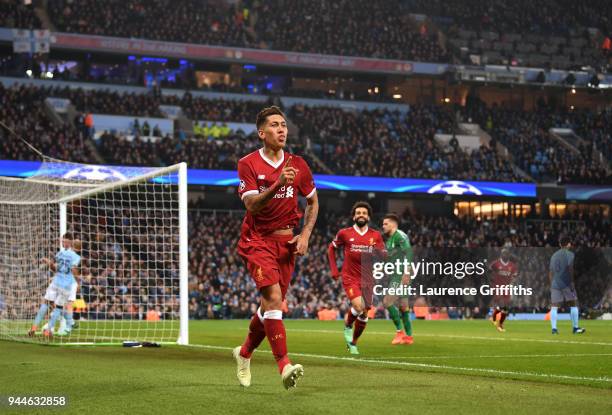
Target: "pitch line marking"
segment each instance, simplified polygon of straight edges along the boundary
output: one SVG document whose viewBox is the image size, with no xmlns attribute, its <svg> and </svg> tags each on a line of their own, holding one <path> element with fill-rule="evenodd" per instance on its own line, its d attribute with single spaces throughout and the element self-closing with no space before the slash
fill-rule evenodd
<svg viewBox="0 0 612 415">
<path fill-rule="evenodd" d="M 612 346 L 612 343 L 600 342 L 588 342 L 564 340 L 540 339 L 519 338 L 501 337 L 469 336 L 435 334 L 419 333 L 417 337 L 430 337 L 453 338 L 472 340 L 506 341 L 529 342 L 537 342 L 559 344 L 593 345 L 606 346 Z M 341 335 L 341 330 L 307 329 L 287 329 L 287 331 L 301 332 L 322 333 Z M 387 332 L 366 331 L 366 333 L 373 335 L 378 335 L 393 336 L 395 333 Z"/>
<path fill-rule="evenodd" d="M 504 355 L 459 355 L 437 356 L 394 356 L 394 359 L 456 359 L 479 358 L 532 358 L 565 357 L 579 357 L 602 356 L 612 356 L 612 353 L 577 353 L 575 354 L 526 354 Z M 388 355 L 383 357 L 370 357 L 370 359 L 388 359 Z"/>
<path fill-rule="evenodd" d="M 380 360 L 323 355 L 304 353 L 292 353 L 290 355 L 327 360 L 346 361 L 360 363 L 366 363 L 395 366 L 416 367 L 430 369 L 438 369 L 451 370 L 463 372 L 478 372 L 495 374 L 500 375 L 510 375 L 569 380 L 582 381 L 607 382 L 612 383 L 612 378 L 606 377 L 594 377 L 576 376 L 553 374 L 530 372 L 521 372 L 484 368 L 462 367 L 422 363 L 394 361 L 392 360 Z M 197 344 L 191 344 L 186 347 L 202 348 L 213 350 L 222 350 L 229 351 L 235 349 L 232 347 Z M 271 351 L 265 350 L 260 352 L 271 354 Z"/>
</svg>

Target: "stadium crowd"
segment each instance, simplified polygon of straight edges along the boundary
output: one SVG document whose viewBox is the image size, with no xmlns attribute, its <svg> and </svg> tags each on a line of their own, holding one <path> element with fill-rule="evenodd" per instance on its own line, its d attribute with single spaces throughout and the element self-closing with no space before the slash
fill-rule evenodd
<svg viewBox="0 0 612 415">
<path fill-rule="evenodd" d="M 425 26 L 420 29 L 408 20 L 408 11 L 401 1 L 386 2 L 365 0 L 332 2 L 320 1 L 296 1 L 289 5 L 280 1 L 263 2 L 243 1 L 230 5 L 223 3 L 203 3 L 193 0 L 182 2 L 178 5 L 165 0 L 144 3 L 137 0 L 105 2 L 103 6 L 98 2 L 87 0 L 77 4 L 66 0 L 49 0 L 48 11 L 54 24 L 62 31 L 112 36 L 216 45 L 248 47 L 316 53 L 436 62 L 444 62 L 448 60 L 436 33 L 430 35 Z M 280 11 L 282 19 L 277 19 Z"/>
<path fill-rule="evenodd" d="M 31 86 L 20 86 L 5 88 L 0 82 L 0 120 L 15 133 L 12 133 L 4 127 L 0 128 L 0 158 L 14 160 L 35 160 L 41 158 L 18 137 L 23 138 L 33 145 L 45 155 L 55 158 L 77 162 L 90 162 L 95 160 L 92 150 L 86 143 L 87 138 L 83 133 L 70 125 L 60 126 L 51 121 L 45 112 L 43 102 L 47 95 L 41 89 Z"/>
<path fill-rule="evenodd" d="M 420 248 L 486 248 L 513 247 L 517 256 L 525 257 L 538 256 L 539 262 L 531 261 L 520 281 L 527 281 L 536 294 L 536 299 L 523 305 L 524 311 L 536 309 L 545 312 L 549 304 L 548 282 L 541 274 L 548 268 L 546 263 L 561 233 L 572 232 L 577 249 L 604 247 L 610 246 L 612 231 L 610 221 L 595 213 L 576 213 L 546 221 L 520 219 L 507 217 L 477 219 L 468 217 L 438 217 L 407 213 L 401 228 L 409 234 L 413 246 Z M 257 292 L 241 260 L 234 251 L 242 218 L 241 212 L 221 213 L 194 209 L 190 215 L 192 222 L 190 265 L 190 312 L 193 318 L 248 318 L 258 305 Z M 287 314 L 294 318 L 317 318 L 318 312 L 324 309 L 333 309 L 341 316 L 346 310 L 347 301 L 341 286 L 330 277 L 326 254 L 327 246 L 339 228 L 349 225 L 345 217 L 327 213 L 321 214 L 311 240 L 308 255 L 298 259 L 294 282 L 287 296 Z M 589 284 L 580 284 L 585 300 L 597 299 L 601 292 L 589 292 Z M 384 316 L 384 310 L 379 303 L 377 313 Z"/>
<path fill-rule="evenodd" d="M 315 1 L 301 0 L 292 2 L 290 8 L 281 0 L 274 0 L 260 3 L 255 9 L 258 18 L 255 27 L 258 36 L 273 49 L 326 54 L 434 62 L 447 62 L 448 58 L 438 39 L 437 33 L 430 34 L 423 24 L 421 32 L 408 18 L 409 11 L 403 1 L 395 0 L 382 2 L 365 0 Z M 283 10 L 280 20 L 274 11 Z"/>
<path fill-rule="evenodd" d="M 463 61 L 469 63 L 471 54 L 481 54 L 492 63 L 508 63 L 541 67 L 554 66 L 566 68 L 588 65 L 598 70 L 609 70 L 612 47 L 612 34 L 607 17 L 611 11 L 609 2 L 602 0 L 584 3 L 567 0 L 546 0 L 543 4 L 524 0 L 508 3 L 501 0 L 449 4 L 440 0 L 391 0 L 292 1 L 290 8 L 283 0 L 265 1 L 243 0 L 235 2 L 202 2 L 190 0 L 175 4 L 167 0 L 157 0 L 145 3 L 139 0 L 97 2 L 93 1 L 49 0 L 44 7 L 53 25 L 59 31 L 132 38 L 313 53 L 447 63 Z M 0 22 L 4 27 L 39 28 L 41 24 L 31 5 L 25 6 L 18 0 L 0 2 Z M 471 53 L 463 53 L 457 40 L 465 43 Z M 547 42 L 540 36 L 553 36 L 559 40 Z M 281 18 L 277 18 L 277 10 L 282 10 Z"/>
<path fill-rule="evenodd" d="M 34 7 L 32 4 L 26 5 L 23 1 L 17 0 L 4 0 L 0 2 L 0 27 L 4 27 L 24 29 L 39 29 L 43 27 L 40 20 L 34 11 Z"/>
<path fill-rule="evenodd" d="M 195 0 L 188 0 L 177 3 L 167 0 L 144 1 L 136 0 L 122 1 L 114 0 L 101 3 L 94 0 L 86 0 L 75 2 L 68 0 L 49 0 L 47 8 L 50 18 L 60 31 L 143 39 L 230 46 L 250 46 L 254 44 L 245 24 L 245 11 L 235 6 L 230 6 L 225 2 L 203 2 Z"/>
<path fill-rule="evenodd" d="M 82 317 L 92 319 L 149 320 L 151 311 L 157 315 L 155 319 L 177 319 L 179 307 L 178 292 L 179 287 L 176 239 L 178 224 L 170 209 L 172 205 L 169 201 L 162 202 L 163 194 L 158 194 L 157 205 L 164 202 L 169 209 L 162 213 L 157 211 L 154 221 L 147 212 L 138 208 L 139 202 L 135 199 L 121 198 L 120 194 L 109 192 L 71 205 L 68 219 L 71 229 L 82 240 L 81 261 L 80 295 L 88 306 Z M 105 204 L 105 199 L 115 199 L 114 204 Z M 148 185 L 150 193 L 155 191 L 154 185 Z"/>
<path fill-rule="evenodd" d="M 493 143 L 470 152 L 462 150 L 454 140 L 443 146 L 434 139 L 436 133 L 452 134 L 457 129 L 455 115 L 444 107 L 413 105 L 407 113 L 389 110 L 353 111 L 330 107 L 309 107 L 297 104 L 289 108 L 288 115 L 299 129 L 299 136 L 292 139 L 290 150 L 303 152 L 307 148 L 335 173 L 362 176 L 373 176 L 512 181 L 528 181 L 528 177 L 518 172 L 512 162 L 535 180 L 571 183 L 605 184 L 612 180 L 604 168 L 612 156 L 611 111 L 553 111 L 544 108 L 530 112 L 505 109 L 495 105 L 488 107 L 477 100 L 471 100 L 467 106 L 459 109 L 461 119 L 478 123 L 492 135 Z M 43 101 L 48 97 L 68 98 L 81 114 L 100 113 L 134 116 L 162 116 L 160 105 L 178 105 L 188 118 L 211 123 L 209 128 L 195 124 L 193 139 L 178 129 L 176 136 L 166 135 L 154 143 L 143 138 L 152 134 L 158 137 L 163 135 L 154 126 L 135 128 L 130 138 L 116 132 L 98 131 L 100 139 L 95 142 L 102 157 L 107 163 L 137 165 L 168 165 L 183 161 L 196 168 L 233 169 L 241 156 L 257 148 L 260 140 L 254 135 L 228 129 L 224 122 L 252 122 L 252 117 L 264 104 L 253 101 L 237 101 L 203 98 L 187 92 L 183 96 L 127 93 L 54 87 L 14 86 L 6 88 L 0 85 L 1 118 L 19 134 L 49 156 L 83 162 L 97 161 L 89 140 L 96 126 L 84 128 L 80 117 L 73 127 L 68 119 L 63 128 L 54 123 L 45 112 Z M 2 141 L 0 153 L 4 158 L 29 160 L 37 157 L 16 138 Z M 576 151 L 569 150 L 548 132 L 551 127 L 569 127 L 582 136 Z M 496 151 L 496 141 L 504 144 L 513 156 L 511 162 Z M 212 134 L 216 121 L 219 134 Z M 319 173 L 318 165 L 313 163 L 313 169 Z M 2 135 L 10 134 L 3 128 Z"/>
<path fill-rule="evenodd" d="M 609 28 L 609 22 L 607 18 L 612 12 L 612 6 L 606 0 L 597 0 L 586 3 L 581 3 L 570 0 L 544 0 L 536 3 L 528 0 L 520 0 L 509 3 L 502 0 L 473 0 L 469 2 L 459 2 L 453 3 L 451 8 L 445 0 L 408 0 L 408 7 L 414 12 L 432 16 L 452 18 L 452 24 L 477 31 L 498 31 L 504 33 L 514 33 L 529 32 L 543 34 L 558 34 L 569 35 L 572 29 L 592 27 L 603 28 Z"/>
<path fill-rule="evenodd" d="M 289 111 L 289 116 L 300 128 L 301 141 L 311 140 L 314 152 L 337 173 L 361 176 L 376 176 L 407 177 L 480 180 L 525 181 L 523 177 L 515 174 L 510 163 L 502 158 L 491 148 L 484 146 L 468 154 L 456 145 L 443 147 L 434 141 L 435 133 L 452 133 L 455 129 L 453 114 L 441 107 L 423 106 L 411 106 L 409 113 L 392 112 L 387 110 L 361 111 L 349 111 L 328 107 L 309 107 L 296 105 Z"/>
<path fill-rule="evenodd" d="M 499 59 L 504 56 L 508 62 L 522 66 L 557 67 L 562 68 L 588 66 L 605 71 L 610 69 L 610 49 L 609 38 L 612 34 L 608 17 L 612 11 L 610 3 L 604 0 L 598 0 L 586 3 L 567 0 L 548 0 L 537 2 L 525 0 L 506 2 L 502 0 L 479 0 L 467 2 L 454 2 L 451 7 L 444 0 L 409 0 L 407 7 L 414 13 L 421 13 L 429 16 L 443 29 L 451 45 L 468 48 L 471 53 L 484 53 L 495 62 L 488 63 L 500 63 Z M 459 59 L 460 51 L 456 50 L 454 55 Z M 470 63 L 468 56 L 464 56 L 466 62 Z"/>
<path fill-rule="evenodd" d="M 603 164 L 593 153 L 593 148 L 601 147 L 603 151 L 609 151 L 609 131 L 597 127 L 604 127 L 609 121 L 609 114 L 606 110 L 601 114 L 585 112 L 577 113 L 552 111 L 546 108 L 542 108 L 532 111 L 511 110 L 496 106 L 487 107 L 482 103 L 475 100 L 472 105 L 467 106 L 461 110 L 465 119 L 475 121 L 492 135 L 493 139 L 505 145 L 514 157 L 513 162 L 537 181 L 555 181 L 562 183 L 608 184 L 612 182 L 612 176 L 608 175 Z M 567 148 L 551 135 L 549 129 L 555 127 L 572 127 L 583 135 L 584 142 L 579 143 L 574 151 Z M 602 162 L 609 163 L 609 158 Z"/>
</svg>

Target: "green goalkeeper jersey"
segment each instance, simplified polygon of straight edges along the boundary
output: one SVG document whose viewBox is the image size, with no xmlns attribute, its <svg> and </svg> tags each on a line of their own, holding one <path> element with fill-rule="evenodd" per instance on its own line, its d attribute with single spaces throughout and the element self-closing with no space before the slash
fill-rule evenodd
<svg viewBox="0 0 612 415">
<path fill-rule="evenodd" d="M 387 262 L 394 262 L 399 258 L 402 263 L 405 257 L 411 263 L 413 259 L 413 252 L 408 235 L 398 228 L 393 235 L 388 238 L 385 244 L 388 255 Z"/>
</svg>

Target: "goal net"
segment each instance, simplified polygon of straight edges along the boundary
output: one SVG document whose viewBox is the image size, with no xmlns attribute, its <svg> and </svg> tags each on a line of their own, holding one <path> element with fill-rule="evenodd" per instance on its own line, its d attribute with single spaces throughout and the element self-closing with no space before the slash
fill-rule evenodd
<svg viewBox="0 0 612 415">
<path fill-rule="evenodd" d="M 127 341 L 188 344 L 187 242 L 187 198 L 186 167 L 184 163 L 164 168 L 119 167 L 79 164 L 45 159 L 40 168 L 25 178 L 0 177 L 0 339 L 58 344 L 87 344 L 120 343 Z M 54 258 L 61 248 L 60 235 L 70 232 L 76 241 L 74 249 L 81 257 L 75 298 L 70 298 L 73 311 L 74 327 L 64 313 L 53 327 L 47 326 L 54 306 L 43 299 L 54 275 L 42 258 Z M 34 334 L 28 333 L 43 302 L 49 304 Z M 45 327 L 52 332 L 51 336 L 44 335 Z"/>
</svg>

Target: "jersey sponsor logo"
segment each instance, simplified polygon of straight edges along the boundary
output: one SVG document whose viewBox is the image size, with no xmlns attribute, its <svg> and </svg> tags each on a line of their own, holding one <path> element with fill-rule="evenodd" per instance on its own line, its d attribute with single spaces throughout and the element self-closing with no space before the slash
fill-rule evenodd
<svg viewBox="0 0 612 415">
<path fill-rule="evenodd" d="M 354 241 L 354 238 L 350 238 L 349 241 L 352 242 Z"/>
<path fill-rule="evenodd" d="M 350 249 L 351 252 L 363 252 L 361 253 L 367 252 L 371 252 L 371 245 L 355 244 L 351 244 Z"/>
<path fill-rule="evenodd" d="M 260 180 L 264 180 L 266 176 L 262 174 L 260 174 L 259 176 L 258 174 L 258 179 Z"/>
<path fill-rule="evenodd" d="M 277 192 L 274 196 L 273 198 L 278 199 L 293 198 L 294 196 L 294 190 L 293 186 L 282 186 Z M 264 192 L 267 188 L 266 186 L 260 186 L 260 193 Z"/>
</svg>

